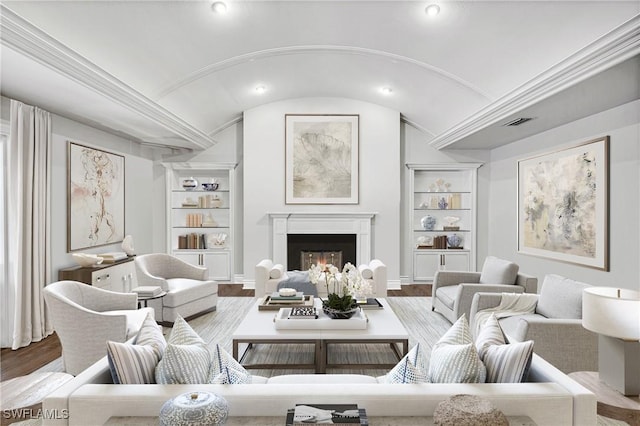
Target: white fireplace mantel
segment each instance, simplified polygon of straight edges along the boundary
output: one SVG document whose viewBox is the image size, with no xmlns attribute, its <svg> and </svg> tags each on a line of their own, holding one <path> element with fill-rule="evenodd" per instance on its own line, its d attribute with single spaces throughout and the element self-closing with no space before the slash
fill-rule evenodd
<svg viewBox="0 0 640 426">
<path fill-rule="evenodd" d="M 372 223 L 376 213 L 371 213 L 303 212 L 289 213 L 267 213 L 271 220 L 272 242 L 272 258 L 274 262 L 282 264 L 287 270 L 287 234 L 356 234 L 356 256 L 358 265 L 371 261 L 372 241 Z"/>
</svg>

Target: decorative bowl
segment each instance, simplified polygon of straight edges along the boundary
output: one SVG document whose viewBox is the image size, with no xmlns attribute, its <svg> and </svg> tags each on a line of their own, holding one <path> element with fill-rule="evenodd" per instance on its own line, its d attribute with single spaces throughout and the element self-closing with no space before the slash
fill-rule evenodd
<svg viewBox="0 0 640 426">
<path fill-rule="evenodd" d="M 349 319 L 360 309 L 357 303 L 350 309 L 345 311 L 343 310 L 338 310 L 330 307 L 323 303 L 323 312 L 332 319 Z"/>
<path fill-rule="evenodd" d="M 87 267 L 101 264 L 104 259 L 94 254 L 75 253 L 71 255 L 73 258 L 80 266 Z"/>
<path fill-rule="evenodd" d="M 215 182 L 205 182 L 201 184 L 202 188 L 207 191 L 214 191 L 218 189 L 219 185 L 219 183 Z"/>
<path fill-rule="evenodd" d="M 198 182 L 195 178 L 191 177 L 189 178 L 183 179 L 182 183 L 182 187 L 186 190 L 193 190 L 198 187 Z"/>
<path fill-rule="evenodd" d="M 297 292 L 296 289 L 292 288 L 282 288 L 278 290 L 279 296 L 284 297 L 291 297 L 296 296 Z"/>
</svg>

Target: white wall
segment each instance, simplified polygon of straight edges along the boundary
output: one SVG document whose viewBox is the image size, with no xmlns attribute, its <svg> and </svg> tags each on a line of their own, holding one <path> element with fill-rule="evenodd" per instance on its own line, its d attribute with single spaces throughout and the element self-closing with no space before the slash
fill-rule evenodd
<svg viewBox="0 0 640 426">
<path fill-rule="evenodd" d="M 153 201 L 153 193 L 148 190 L 154 186 L 152 161 L 141 157 L 140 145 L 108 133 L 53 114 L 52 184 L 51 188 L 52 194 L 52 233 L 51 237 L 52 269 L 52 279 L 57 281 L 58 269 L 76 265 L 67 249 L 67 145 L 69 140 L 81 144 L 105 150 L 125 156 L 125 233 L 133 236 L 136 253 L 151 252 L 156 241 L 164 239 L 163 235 L 153 232 L 152 220 L 154 216 Z M 113 251 L 121 251 L 120 242 L 119 243 L 79 251 L 88 253 L 95 253 Z"/>
<path fill-rule="evenodd" d="M 545 274 L 554 273 L 591 284 L 636 289 L 640 289 L 640 194 L 638 190 L 640 179 L 640 100 L 603 112 L 493 150 L 491 154 L 489 192 L 488 250 L 490 254 L 515 260 L 520 266 L 521 271 L 537 276 L 541 284 Z M 609 256 L 610 273 L 585 267 L 517 253 L 517 161 L 539 154 L 591 140 L 606 135 L 610 135 L 610 159 Z"/>
<path fill-rule="evenodd" d="M 372 257 L 382 259 L 388 267 L 388 275 L 391 285 L 399 286 L 400 268 L 400 170 L 402 166 L 400 154 L 400 118 L 398 112 L 360 101 L 338 98 L 303 98 L 267 104 L 244 112 L 244 269 L 245 281 L 249 287 L 253 282 L 255 264 L 264 258 L 272 256 L 269 212 L 376 212 L 373 228 Z M 359 169 L 359 205 L 285 205 L 285 117 L 286 113 L 307 114 L 360 114 Z"/>
</svg>

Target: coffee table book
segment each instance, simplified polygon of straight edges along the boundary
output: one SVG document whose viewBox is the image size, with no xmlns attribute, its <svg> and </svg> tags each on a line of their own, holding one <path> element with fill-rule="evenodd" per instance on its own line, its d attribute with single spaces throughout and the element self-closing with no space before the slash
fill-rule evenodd
<svg viewBox="0 0 640 426">
<path fill-rule="evenodd" d="M 273 301 L 277 301 L 283 303 L 299 303 L 304 299 L 304 295 L 303 292 L 296 292 L 296 296 L 282 296 L 277 292 L 273 292 L 271 295 L 271 300 Z"/>
<path fill-rule="evenodd" d="M 304 295 L 304 302 L 299 301 L 296 303 L 282 303 L 279 301 L 271 299 L 271 295 L 268 295 L 263 298 L 258 306 L 258 310 L 272 310 L 276 311 L 284 307 L 310 307 L 314 306 L 314 295 Z"/>
<path fill-rule="evenodd" d="M 377 299 L 373 298 L 367 298 L 366 301 L 360 302 L 358 302 L 358 307 L 359 305 L 361 309 L 369 310 L 367 309 L 383 309 L 383 306 Z"/>
<path fill-rule="evenodd" d="M 332 410 L 337 413 L 342 413 L 348 410 L 358 410 L 360 416 L 356 417 L 345 417 L 334 414 L 333 413 L 331 422 L 323 421 L 316 424 L 351 425 L 355 425 L 368 426 L 369 424 L 365 408 L 358 408 L 357 404 L 297 404 L 295 406 L 304 405 L 324 410 Z M 307 426 L 310 424 L 315 424 L 313 421 L 294 421 L 295 412 L 295 408 L 287 409 L 286 426 Z"/>
</svg>

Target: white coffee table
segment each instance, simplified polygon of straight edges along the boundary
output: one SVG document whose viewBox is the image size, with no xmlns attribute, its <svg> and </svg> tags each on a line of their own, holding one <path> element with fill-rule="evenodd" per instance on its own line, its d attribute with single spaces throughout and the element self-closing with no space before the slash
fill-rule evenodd
<svg viewBox="0 0 640 426">
<path fill-rule="evenodd" d="M 385 299 L 378 298 L 384 309 L 368 310 L 364 311 L 369 321 L 366 329 L 343 329 L 335 330 L 313 329 L 276 329 L 274 321 L 277 311 L 259 311 L 258 306 L 262 301 L 258 300 L 232 335 L 233 355 L 245 368 L 260 369 L 286 368 L 291 369 L 315 369 L 316 373 L 325 373 L 327 368 L 343 369 L 348 368 L 391 368 L 396 364 L 328 364 L 327 349 L 328 345 L 347 344 L 388 344 L 398 360 L 402 358 L 408 351 L 408 333 Z M 313 364 L 244 364 L 245 357 L 254 344 L 314 344 L 315 354 Z M 321 300 L 316 298 L 315 303 L 321 312 Z M 347 320 L 332 320 L 336 321 L 349 321 Z"/>
</svg>

